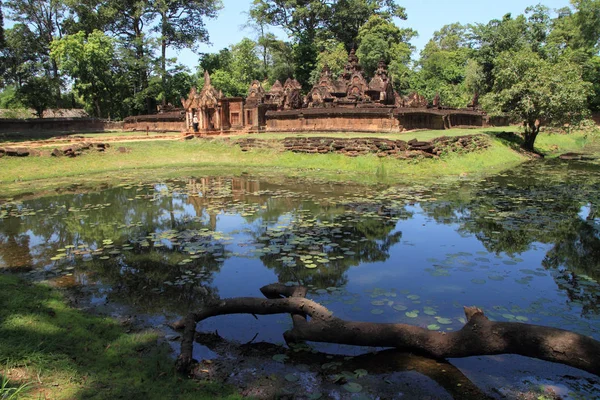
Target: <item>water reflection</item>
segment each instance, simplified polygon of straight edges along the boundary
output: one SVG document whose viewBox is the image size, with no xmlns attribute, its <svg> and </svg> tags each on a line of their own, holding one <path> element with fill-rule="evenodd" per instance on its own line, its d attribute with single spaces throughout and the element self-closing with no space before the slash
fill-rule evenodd
<svg viewBox="0 0 600 400">
<path fill-rule="evenodd" d="M 462 305 L 481 305 L 492 318 L 561 326 L 600 338 L 598 316 L 600 245 L 597 210 L 600 194 L 598 167 L 579 164 L 535 163 L 486 180 L 379 188 L 367 188 L 306 182 L 302 185 L 284 178 L 236 177 L 228 178 L 198 177 L 160 182 L 128 182 L 96 192 L 51 196 L 0 204 L 0 267 L 15 271 L 35 270 L 31 277 L 77 282 L 94 292 L 101 301 L 129 305 L 142 312 L 182 314 L 201 305 L 210 296 L 255 295 L 259 287 L 274 280 L 308 285 L 312 297 L 327 304 L 339 317 L 384 322 L 405 322 L 440 330 L 458 329 L 463 324 Z M 279 339 L 281 323 L 274 321 L 261 327 Z M 220 332 L 237 331 L 215 322 Z"/>
</svg>

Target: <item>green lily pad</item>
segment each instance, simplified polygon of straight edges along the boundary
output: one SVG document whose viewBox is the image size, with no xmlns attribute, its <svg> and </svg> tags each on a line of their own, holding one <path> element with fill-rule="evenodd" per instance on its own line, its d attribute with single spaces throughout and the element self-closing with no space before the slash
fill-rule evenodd
<svg viewBox="0 0 600 400">
<path fill-rule="evenodd" d="M 359 384 L 355 382 L 349 382 L 342 386 L 346 391 L 347 391 L 351 393 L 358 393 L 362 391 L 362 385 Z"/>
<path fill-rule="evenodd" d="M 286 376 L 285 374 L 285 379 L 290 382 L 296 382 L 300 379 L 299 378 L 297 375 L 293 374 L 287 374 Z"/>
<path fill-rule="evenodd" d="M 354 372 L 356 378 L 360 378 L 368 375 L 368 371 L 364 369 L 356 369 Z"/>
<path fill-rule="evenodd" d="M 282 363 L 286 361 L 289 357 L 287 355 L 283 354 L 277 354 L 272 357 L 273 360 L 278 362 L 282 362 Z"/>
<path fill-rule="evenodd" d="M 406 311 L 405 315 L 410 318 L 417 318 L 419 315 L 419 311 L 417 310 L 413 310 L 415 311 L 407 312 Z"/>
<path fill-rule="evenodd" d="M 431 324 L 427 326 L 428 329 L 432 331 L 435 331 L 440 330 L 440 326 L 436 324 Z"/>
<path fill-rule="evenodd" d="M 372 309 L 371 312 L 372 314 L 379 315 L 384 313 L 384 310 L 380 309 Z"/>
</svg>

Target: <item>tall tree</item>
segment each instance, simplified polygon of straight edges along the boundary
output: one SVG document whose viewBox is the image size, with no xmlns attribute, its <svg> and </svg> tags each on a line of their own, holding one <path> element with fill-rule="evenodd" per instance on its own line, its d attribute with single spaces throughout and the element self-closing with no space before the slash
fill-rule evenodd
<svg viewBox="0 0 600 400">
<path fill-rule="evenodd" d="M 405 20 L 407 19 L 405 8 L 397 5 L 394 0 L 338 0 L 332 4 L 331 17 L 327 24 L 327 26 L 337 40 L 345 44 L 346 50 L 350 51 L 352 47 L 356 47 L 356 39 L 360 29 L 369 19 L 373 15 L 378 15 L 390 21 L 393 16 Z"/>
<path fill-rule="evenodd" d="M 84 99 L 89 104 L 93 106 L 92 113 L 98 117 L 111 117 L 111 111 L 117 87 L 120 81 L 116 63 L 115 41 L 101 32 L 97 30 L 88 35 L 82 31 L 72 35 L 67 35 L 61 39 L 56 40 L 51 44 L 52 56 L 57 62 L 61 70 L 74 79 L 75 83 L 74 88 Z"/>
<path fill-rule="evenodd" d="M 341 73 L 343 71 L 348 59 L 348 52 L 347 52 L 344 44 L 334 39 L 320 41 L 317 45 L 319 49 L 319 53 L 317 57 L 317 64 L 311 75 L 309 83 L 313 85 L 317 82 L 321 74 L 321 72 L 324 66 L 328 66 L 333 76 L 337 78 Z"/>
<path fill-rule="evenodd" d="M 524 128 L 524 137 L 523 148 L 534 151 L 534 144 L 540 128 L 544 124 L 552 124 L 575 123 L 586 115 L 588 94 L 592 86 L 581 78 L 581 68 L 568 60 L 562 60 L 554 64 L 528 49 L 523 49 L 519 51 L 507 51 L 500 54 L 495 62 L 494 73 L 495 79 L 492 90 L 483 99 L 484 107 L 493 113 L 501 113 L 509 115 L 512 119 L 522 121 Z"/>
<path fill-rule="evenodd" d="M 5 42 L 4 19 L 3 16 L 3 10 L 2 1 L 0 0 L 0 50 L 4 48 Z"/>
<path fill-rule="evenodd" d="M 454 23 L 443 27 L 434 33 L 433 38 L 429 41 L 421 52 L 421 56 L 418 62 L 420 68 L 416 73 L 419 79 L 414 79 L 411 89 L 415 89 L 428 98 L 432 98 L 439 93 L 443 105 L 455 107 L 464 107 L 472 96 L 465 82 L 468 61 L 472 51 L 467 35 L 468 27 L 458 23 Z"/>
<path fill-rule="evenodd" d="M 42 55 L 45 50 L 35 34 L 26 24 L 18 23 L 5 31 L 5 47 L 0 52 L 0 71 L 2 78 L 4 84 L 11 84 L 19 88 L 30 79 L 36 76 L 46 75 L 45 70 L 48 66 L 48 64 Z"/>
<path fill-rule="evenodd" d="M 54 37 L 62 37 L 63 33 L 63 24 L 64 18 L 67 13 L 64 2 L 60 0 L 7 0 L 6 7 L 9 11 L 9 18 L 14 21 L 27 25 L 37 36 L 42 51 L 41 55 L 50 65 L 51 75 L 58 85 L 60 79 L 58 71 L 58 67 L 54 61 L 50 59 L 50 44 Z"/>
<path fill-rule="evenodd" d="M 253 80 L 262 79 L 260 68 L 260 60 L 256 53 L 256 43 L 248 38 L 244 38 L 239 43 L 232 45 L 229 51 L 222 50 L 212 64 L 213 67 L 220 67 L 211 71 L 211 76 L 213 85 L 223 91 L 224 96 L 246 96 L 249 86 Z M 209 66 L 210 64 L 204 62 L 204 65 Z M 222 61 L 227 60 L 227 62 Z"/>
<path fill-rule="evenodd" d="M 409 65 L 411 61 L 411 57 L 414 47 L 409 43 L 410 39 L 417 35 L 417 32 L 409 28 L 399 28 L 390 20 L 374 14 L 360 29 L 357 37 L 359 44 L 358 48 L 356 52 L 361 64 L 367 75 L 371 75 L 376 70 L 378 62 L 382 59 L 387 63 L 397 89 L 402 90 L 406 88 L 410 71 Z"/>
<path fill-rule="evenodd" d="M 58 88 L 54 80 L 45 76 L 37 76 L 26 81 L 17 91 L 17 96 L 21 103 L 26 106 L 34 109 L 38 118 L 43 118 L 44 111 L 49 108 L 55 103 L 56 95 Z"/>
<path fill-rule="evenodd" d="M 152 4 L 152 8 L 158 17 L 158 23 L 154 29 L 159 35 L 161 52 L 160 59 L 160 70 L 163 92 L 166 93 L 167 89 L 167 59 L 166 55 L 167 47 L 172 47 L 178 50 L 185 48 L 195 48 L 199 42 L 208 42 L 209 36 L 204 23 L 204 18 L 214 18 L 222 7 L 222 0 L 155 0 Z M 163 96 L 163 104 L 167 100 Z"/>
</svg>

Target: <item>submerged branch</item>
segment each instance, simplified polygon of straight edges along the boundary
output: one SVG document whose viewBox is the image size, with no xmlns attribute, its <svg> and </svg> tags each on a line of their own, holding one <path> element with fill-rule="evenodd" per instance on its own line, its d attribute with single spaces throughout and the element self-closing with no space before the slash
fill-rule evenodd
<svg viewBox="0 0 600 400">
<path fill-rule="evenodd" d="M 465 307 L 467 322 L 461 330 L 449 333 L 434 332 L 427 329 L 406 324 L 359 322 L 342 320 L 333 316 L 327 308 L 305 297 L 307 290 L 302 287 L 287 287 L 281 284 L 271 284 L 260 289 L 266 298 L 237 298 L 220 300 L 188 315 L 183 322 L 175 325 L 185 328 L 177 365 L 179 371 L 188 373 L 193 362 L 192 353 L 197 323 L 211 317 L 230 314 L 249 314 L 264 315 L 290 313 L 293 319 L 293 328 L 283 333 L 287 344 L 306 341 L 323 342 L 361 346 L 388 347 L 422 354 L 439 359 L 502 354 L 516 354 L 568 365 L 600 376 L 600 342 L 583 335 L 556 328 L 519 323 L 490 321 L 479 308 Z"/>
</svg>

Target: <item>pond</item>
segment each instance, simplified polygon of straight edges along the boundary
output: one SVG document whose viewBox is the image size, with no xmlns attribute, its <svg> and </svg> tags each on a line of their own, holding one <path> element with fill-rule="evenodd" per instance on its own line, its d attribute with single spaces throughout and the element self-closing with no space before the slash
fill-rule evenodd
<svg viewBox="0 0 600 400">
<path fill-rule="evenodd" d="M 465 324 L 463 305 L 482 307 L 489 319 L 533 323 L 571 330 L 600 339 L 600 166 L 578 162 L 531 162 L 496 176 L 478 180 L 471 179 L 371 187 L 264 176 L 211 177 L 195 176 L 156 182 L 126 182 L 79 193 L 76 189 L 49 196 L 31 195 L 0 201 L 0 267 L 36 280 L 49 281 L 78 293 L 88 307 L 115 315 L 139 314 L 151 326 L 173 321 L 214 297 L 260 296 L 259 287 L 275 282 L 308 286 L 308 297 L 326 305 L 336 316 L 350 320 L 409 323 L 438 331 L 456 331 Z M 221 336 L 243 342 L 252 340 L 282 343 L 282 333 L 292 325 L 288 315 L 255 318 L 248 315 L 233 315 L 210 319 L 199 324 L 202 331 L 218 331 Z M 340 354 L 355 355 L 369 350 L 337 345 L 316 345 L 319 350 Z M 209 349 L 197 346 L 197 359 L 214 356 Z"/>
</svg>

